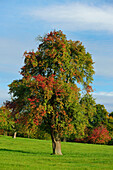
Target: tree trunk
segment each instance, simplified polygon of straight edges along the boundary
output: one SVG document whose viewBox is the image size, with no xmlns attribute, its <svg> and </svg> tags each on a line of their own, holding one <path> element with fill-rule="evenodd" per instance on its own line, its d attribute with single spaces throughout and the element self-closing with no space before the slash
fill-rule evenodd
<svg viewBox="0 0 113 170">
<path fill-rule="evenodd" d="M 17 132 L 14 132 L 13 138 L 17 138 L 16 137 Z"/>
<path fill-rule="evenodd" d="M 63 140 L 63 142 L 66 142 L 66 137 L 64 137 Z"/>
<path fill-rule="evenodd" d="M 54 139 L 56 138 L 52 135 L 51 134 L 52 142 L 53 154 L 60 155 L 62 155 L 61 148 L 61 140 L 58 138 Z"/>
<path fill-rule="evenodd" d="M 7 131 L 4 131 L 4 136 L 7 136 Z"/>
</svg>

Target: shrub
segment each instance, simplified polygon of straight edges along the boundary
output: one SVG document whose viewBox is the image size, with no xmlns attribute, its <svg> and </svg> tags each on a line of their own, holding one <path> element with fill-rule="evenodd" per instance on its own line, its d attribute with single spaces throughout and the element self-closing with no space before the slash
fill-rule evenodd
<svg viewBox="0 0 113 170">
<path fill-rule="evenodd" d="M 91 134 L 90 135 L 89 137 L 88 135 L 88 142 L 96 144 L 107 144 L 111 139 L 110 135 L 109 134 L 109 130 L 108 132 L 107 128 L 102 125 L 102 126 L 97 127 L 94 129 L 93 129 Z"/>
</svg>

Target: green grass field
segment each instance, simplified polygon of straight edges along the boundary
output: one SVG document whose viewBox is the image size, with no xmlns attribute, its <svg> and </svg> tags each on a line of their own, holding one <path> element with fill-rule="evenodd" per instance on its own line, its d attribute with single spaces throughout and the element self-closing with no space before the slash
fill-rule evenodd
<svg viewBox="0 0 113 170">
<path fill-rule="evenodd" d="M 98 169 L 107 170 L 113 170 L 113 146 L 101 145 L 84 144 L 76 143 L 70 143 L 66 142 L 62 143 L 62 150 L 63 156 L 51 155 L 52 152 L 51 141 L 32 139 L 18 138 L 14 139 L 10 137 L 8 137 L 0 136 L 0 170 L 19 170 L 23 169 L 36 170 L 40 169 L 45 170 L 53 170 L 51 169 L 58 170 L 75 170 L 79 169 L 86 170 L 93 170 Z"/>
</svg>

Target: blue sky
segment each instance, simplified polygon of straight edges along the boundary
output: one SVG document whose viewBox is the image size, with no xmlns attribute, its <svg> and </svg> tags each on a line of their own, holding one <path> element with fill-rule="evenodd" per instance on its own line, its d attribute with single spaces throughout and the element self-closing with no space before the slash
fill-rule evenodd
<svg viewBox="0 0 113 170">
<path fill-rule="evenodd" d="M 93 95 L 97 102 L 95 103 L 104 104 L 106 108 L 109 112 L 113 111 L 113 1 L 111 0 L 53 0 L 6 0 L 0 0 L 0 105 L 5 100 L 10 98 L 8 94 L 8 85 L 14 80 L 20 78 L 19 71 L 23 64 L 23 54 L 25 50 L 29 51 L 33 49 L 36 50 L 37 46 L 36 37 L 39 35 L 43 36 L 44 34 L 49 32 L 54 29 L 58 30 L 62 30 L 66 35 L 67 39 L 78 40 L 82 41 L 83 45 L 86 47 L 86 51 L 90 52 L 95 63 L 95 73 L 93 85 L 94 90 Z"/>
</svg>

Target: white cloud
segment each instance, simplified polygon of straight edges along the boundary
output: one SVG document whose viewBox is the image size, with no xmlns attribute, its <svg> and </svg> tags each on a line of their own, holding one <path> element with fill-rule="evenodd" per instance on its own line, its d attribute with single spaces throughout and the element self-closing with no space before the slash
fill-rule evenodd
<svg viewBox="0 0 113 170">
<path fill-rule="evenodd" d="M 99 104 L 100 104 L 104 105 L 106 109 L 110 112 L 113 111 L 113 91 L 109 92 L 103 92 L 93 93 L 94 98 L 96 99 L 96 103 Z"/>
<path fill-rule="evenodd" d="M 113 97 L 113 92 L 99 92 L 97 93 L 93 93 L 94 95 L 99 96 L 109 96 Z"/>
<path fill-rule="evenodd" d="M 29 11 L 27 14 L 37 20 L 42 20 L 46 21 L 50 23 L 54 26 L 56 27 L 59 25 L 62 29 L 75 31 L 76 30 L 103 30 L 112 31 L 113 33 L 113 7 L 109 6 L 105 6 L 97 7 L 93 5 L 87 5 L 80 3 L 69 3 L 71 4 L 57 5 L 52 5 L 40 8 L 35 9 L 37 8 L 31 9 L 31 7 Z"/>
</svg>

